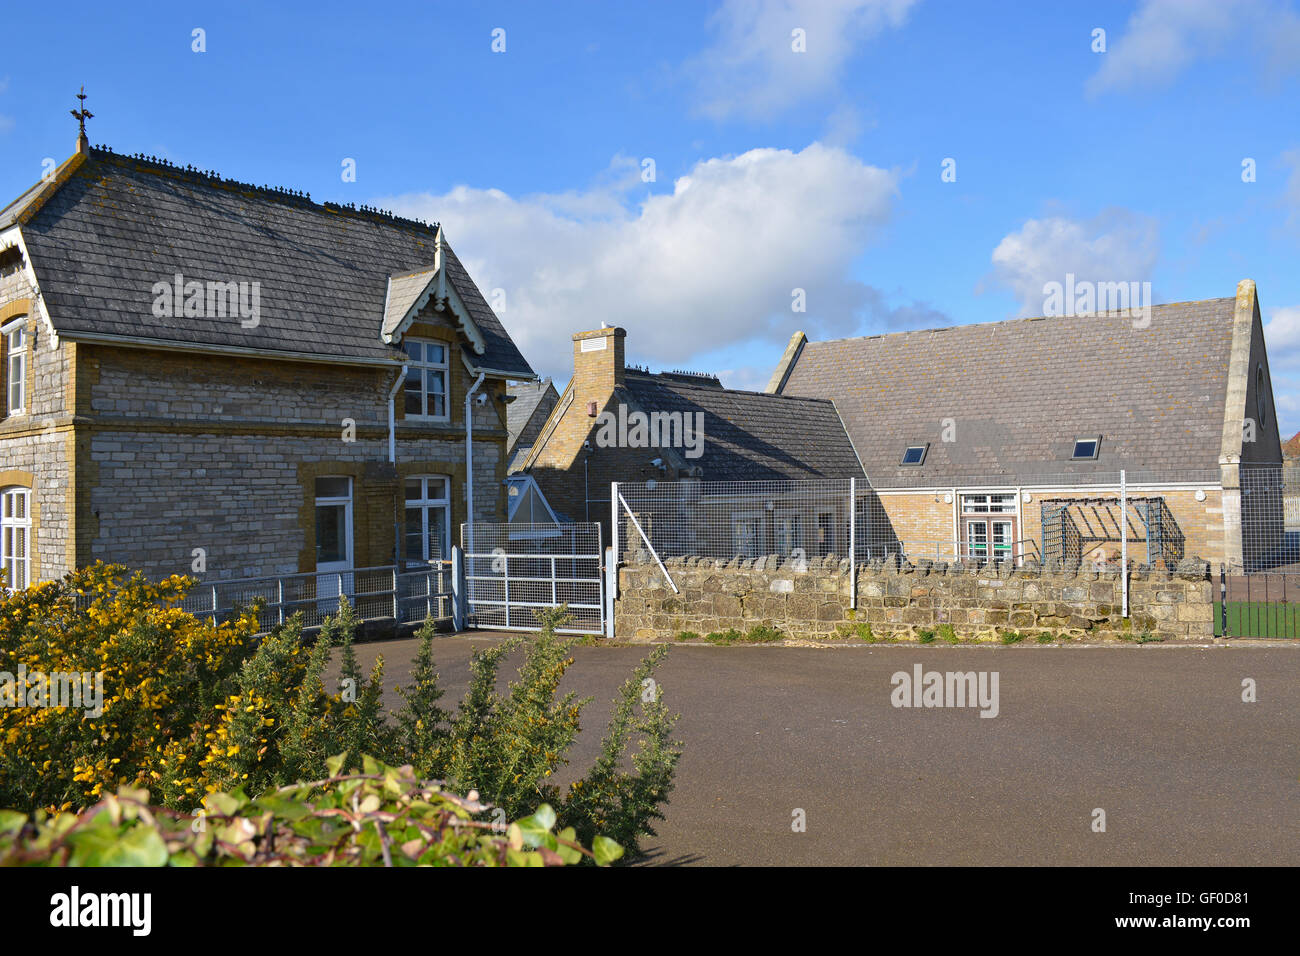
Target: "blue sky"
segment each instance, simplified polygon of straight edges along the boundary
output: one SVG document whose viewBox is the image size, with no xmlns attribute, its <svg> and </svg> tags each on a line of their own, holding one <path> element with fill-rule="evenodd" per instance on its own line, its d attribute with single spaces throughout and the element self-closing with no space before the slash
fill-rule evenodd
<svg viewBox="0 0 1300 956">
<path fill-rule="evenodd" d="M 717 372 L 735 387 L 762 388 L 793 330 L 824 337 L 987 321 L 1042 312 L 1042 285 L 1068 274 L 1099 281 L 1150 281 L 1155 303 L 1232 296 L 1240 278 L 1257 280 L 1284 437 L 1300 428 L 1300 10 L 1289 0 L 1177 0 L 1034 4 L 880 0 L 754 0 L 748 3 L 310 3 L 168 3 L 11 5 L 5 32 L 31 41 L 12 45 L 0 70 L 0 193 L 6 202 L 40 176 L 43 159 L 63 160 L 74 148 L 73 93 L 87 85 L 91 141 L 215 170 L 227 177 L 309 190 L 314 198 L 372 204 L 444 223 L 449 238 L 534 366 L 563 384 L 570 367 L 569 334 L 607 322 L 628 328 L 629 361 Z M 944 159 L 955 159 L 956 182 L 941 181 Z M 804 289 L 806 312 L 792 311 L 793 289 Z M 356 160 L 356 182 L 342 181 L 346 159 Z M 1094 51 L 1094 30 L 1105 30 L 1105 52 Z M 1255 180 L 1243 182 L 1243 161 L 1253 160 Z M 194 52 L 194 29 L 202 29 L 206 51 Z M 504 53 L 492 49 L 496 29 L 504 30 Z"/>
</svg>

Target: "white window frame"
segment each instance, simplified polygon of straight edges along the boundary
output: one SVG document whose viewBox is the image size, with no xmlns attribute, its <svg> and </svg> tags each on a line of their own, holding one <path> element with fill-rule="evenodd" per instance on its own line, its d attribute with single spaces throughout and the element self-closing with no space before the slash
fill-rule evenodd
<svg viewBox="0 0 1300 956">
<path fill-rule="evenodd" d="M 1097 460 L 1100 452 L 1100 436 L 1082 436 L 1075 439 L 1072 451 L 1071 459 L 1076 461 Z M 1093 451 L 1091 455 L 1077 455 L 1078 447 L 1082 443 L 1091 443 L 1093 446 Z"/>
<path fill-rule="evenodd" d="M 961 494 L 961 514 L 968 515 L 1016 514 L 1016 493 L 998 492 L 989 493 Z"/>
<path fill-rule="evenodd" d="M 407 568 L 427 566 L 430 559 L 429 548 L 429 511 L 442 510 L 444 518 L 444 554 L 442 560 L 450 560 L 451 536 L 451 513 L 452 479 L 449 475 L 423 474 L 404 476 L 402 486 L 404 517 L 406 511 L 419 509 L 421 517 L 421 557 L 418 561 L 407 556 L 406 524 L 404 519 L 401 547 L 402 564 Z M 429 481 L 442 482 L 446 494 L 440 498 L 429 498 Z M 419 481 L 421 496 L 416 499 L 407 499 L 406 483 L 410 481 Z"/>
<path fill-rule="evenodd" d="M 929 443 L 910 445 L 906 447 L 900 463 L 900 467 L 920 467 L 924 465 L 928 453 Z M 920 450 L 921 454 L 918 460 L 913 462 L 907 462 L 907 455 L 914 450 Z"/>
<path fill-rule="evenodd" d="M 6 573 L 6 586 L 8 590 L 19 590 L 31 585 L 31 549 L 32 533 L 31 510 L 31 489 L 21 486 L 11 486 L 0 490 L 0 562 Z M 22 540 L 21 557 L 13 554 L 12 542 L 20 535 Z M 22 503 L 21 509 L 14 507 L 20 499 Z M 15 517 L 14 512 L 22 511 L 22 517 Z"/>
<path fill-rule="evenodd" d="M 27 318 L 25 316 L 0 328 L 0 334 L 4 341 L 5 365 L 5 404 L 7 415 L 17 415 L 26 413 L 26 395 L 28 346 L 26 326 Z M 19 393 L 17 404 L 12 400 L 16 382 Z M 15 364 L 21 370 L 19 375 L 15 376 Z"/>
<path fill-rule="evenodd" d="M 407 382 L 414 374 L 419 376 L 421 413 L 406 412 L 406 419 L 411 420 L 438 422 L 446 422 L 450 420 L 450 405 L 451 377 L 450 368 L 451 346 L 448 342 L 432 339 L 408 338 L 403 340 L 403 345 L 418 345 L 422 347 L 422 358 L 418 361 L 408 354 Z M 429 414 L 430 399 L 435 393 L 429 391 L 426 370 L 434 370 L 443 372 L 443 414 Z M 442 362 L 431 362 L 423 357 L 423 349 L 434 345 L 442 350 L 443 358 Z M 403 386 L 404 403 L 409 392 L 404 381 Z"/>
</svg>

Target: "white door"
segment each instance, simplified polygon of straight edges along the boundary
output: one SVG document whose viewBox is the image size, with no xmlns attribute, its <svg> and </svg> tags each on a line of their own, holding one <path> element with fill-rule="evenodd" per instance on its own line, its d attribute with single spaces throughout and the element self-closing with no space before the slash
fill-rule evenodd
<svg viewBox="0 0 1300 956">
<path fill-rule="evenodd" d="M 323 613 L 337 608 L 339 594 L 352 592 L 353 547 L 352 479 L 343 475 L 316 478 L 315 520 L 316 538 L 316 569 L 318 573 L 316 593 L 318 598 L 333 599 L 317 603 Z"/>
</svg>

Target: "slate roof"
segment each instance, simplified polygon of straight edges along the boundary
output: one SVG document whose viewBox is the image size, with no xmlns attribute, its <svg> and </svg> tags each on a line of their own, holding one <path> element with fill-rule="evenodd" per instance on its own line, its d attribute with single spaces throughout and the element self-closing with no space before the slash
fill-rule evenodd
<svg viewBox="0 0 1300 956">
<path fill-rule="evenodd" d="M 162 339 L 173 343 L 283 351 L 376 360 L 401 358 L 400 350 L 379 340 L 389 276 L 433 267 L 436 227 L 379 213 L 317 203 L 291 193 L 260 188 L 94 148 L 32 215 L 32 190 L 4 213 L 21 222 L 24 239 L 55 328 L 61 333 L 93 333 Z M 155 318 L 152 286 L 178 273 L 187 280 L 260 282 L 260 325 L 247 329 L 231 318 Z M 533 378 L 533 372 L 447 243 L 448 275 L 485 339 L 485 353 L 468 355 L 472 364 L 523 378 Z"/>
<path fill-rule="evenodd" d="M 515 399 L 507 405 L 508 447 L 513 447 L 529 425 L 539 406 L 543 406 L 543 419 L 557 403 L 559 396 L 550 377 L 540 381 L 513 383 L 508 386 L 508 394 Z M 532 432 L 530 439 L 534 438 L 542 423 L 538 422 Z"/>
<path fill-rule="evenodd" d="M 684 458 L 687 464 L 702 467 L 704 481 L 864 477 L 843 424 L 830 401 L 728 389 L 710 383 L 696 384 L 671 373 L 657 375 L 626 369 L 624 387 L 638 407 L 645 412 L 703 413 L 704 453 L 697 459 Z"/>
<path fill-rule="evenodd" d="M 984 476 L 1072 475 L 1126 470 L 1176 477 L 1182 470 L 1217 471 L 1223 431 L 1235 298 L 1153 306 L 1149 328 L 1135 329 L 1132 318 L 1117 314 L 1024 319 L 805 344 L 787 378 L 781 393 L 833 399 L 874 488 L 942 484 L 951 479 Z M 1096 461 L 1071 461 L 1075 438 L 1101 435 L 1100 453 Z M 922 467 L 899 466 L 906 446 L 929 442 L 930 446 Z M 954 422 L 956 442 L 943 442 L 944 419 Z"/>
</svg>

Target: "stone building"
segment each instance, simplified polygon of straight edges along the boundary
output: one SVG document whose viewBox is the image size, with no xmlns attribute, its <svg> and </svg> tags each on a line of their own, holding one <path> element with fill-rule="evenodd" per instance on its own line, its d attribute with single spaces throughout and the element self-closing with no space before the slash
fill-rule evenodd
<svg viewBox="0 0 1300 956">
<path fill-rule="evenodd" d="M 817 342 L 795 333 L 767 388 L 772 394 L 832 400 L 849 433 L 878 503 L 867 538 L 914 557 L 1005 557 L 1072 561 L 1117 558 L 1125 535 L 1131 560 L 1175 562 L 1191 556 L 1250 567 L 1269 566 L 1283 556 L 1282 453 L 1255 283 L 1243 279 L 1234 297 L 1154 306 L 1145 320 L 1117 312 L 1017 320 Z M 1128 474 L 1129 511 L 1122 521 L 1115 482 L 1121 469 Z"/>
<path fill-rule="evenodd" d="M 724 388 L 715 376 L 686 372 L 651 372 L 626 365 L 624 328 L 604 328 L 573 335 L 574 372 L 522 465 L 522 473 L 533 479 L 557 514 L 570 521 L 600 521 L 608 534 L 611 482 L 777 482 L 859 478 L 864 476 L 844 427 L 830 401 Z M 799 548 L 811 554 L 825 553 L 847 525 L 847 506 L 839 499 L 821 506 L 812 497 L 785 508 L 737 508 L 732 494 L 692 496 L 679 504 L 683 512 L 671 549 L 718 548 L 719 540 L 747 555 Z M 645 529 L 656 541 L 664 528 Z"/>
<path fill-rule="evenodd" d="M 73 156 L 0 212 L 0 331 L 4 344 L 0 465 L 4 564 L 12 584 L 49 579 L 97 560 L 122 563 L 153 576 L 202 570 L 207 580 L 421 562 L 447 554 L 467 513 L 467 485 L 472 484 L 475 518 L 500 520 L 505 512 L 507 382 L 536 377 L 437 227 L 372 210 L 320 203 L 294 191 L 255 187 L 196 170 L 90 147 L 83 135 Z"/>
</svg>

